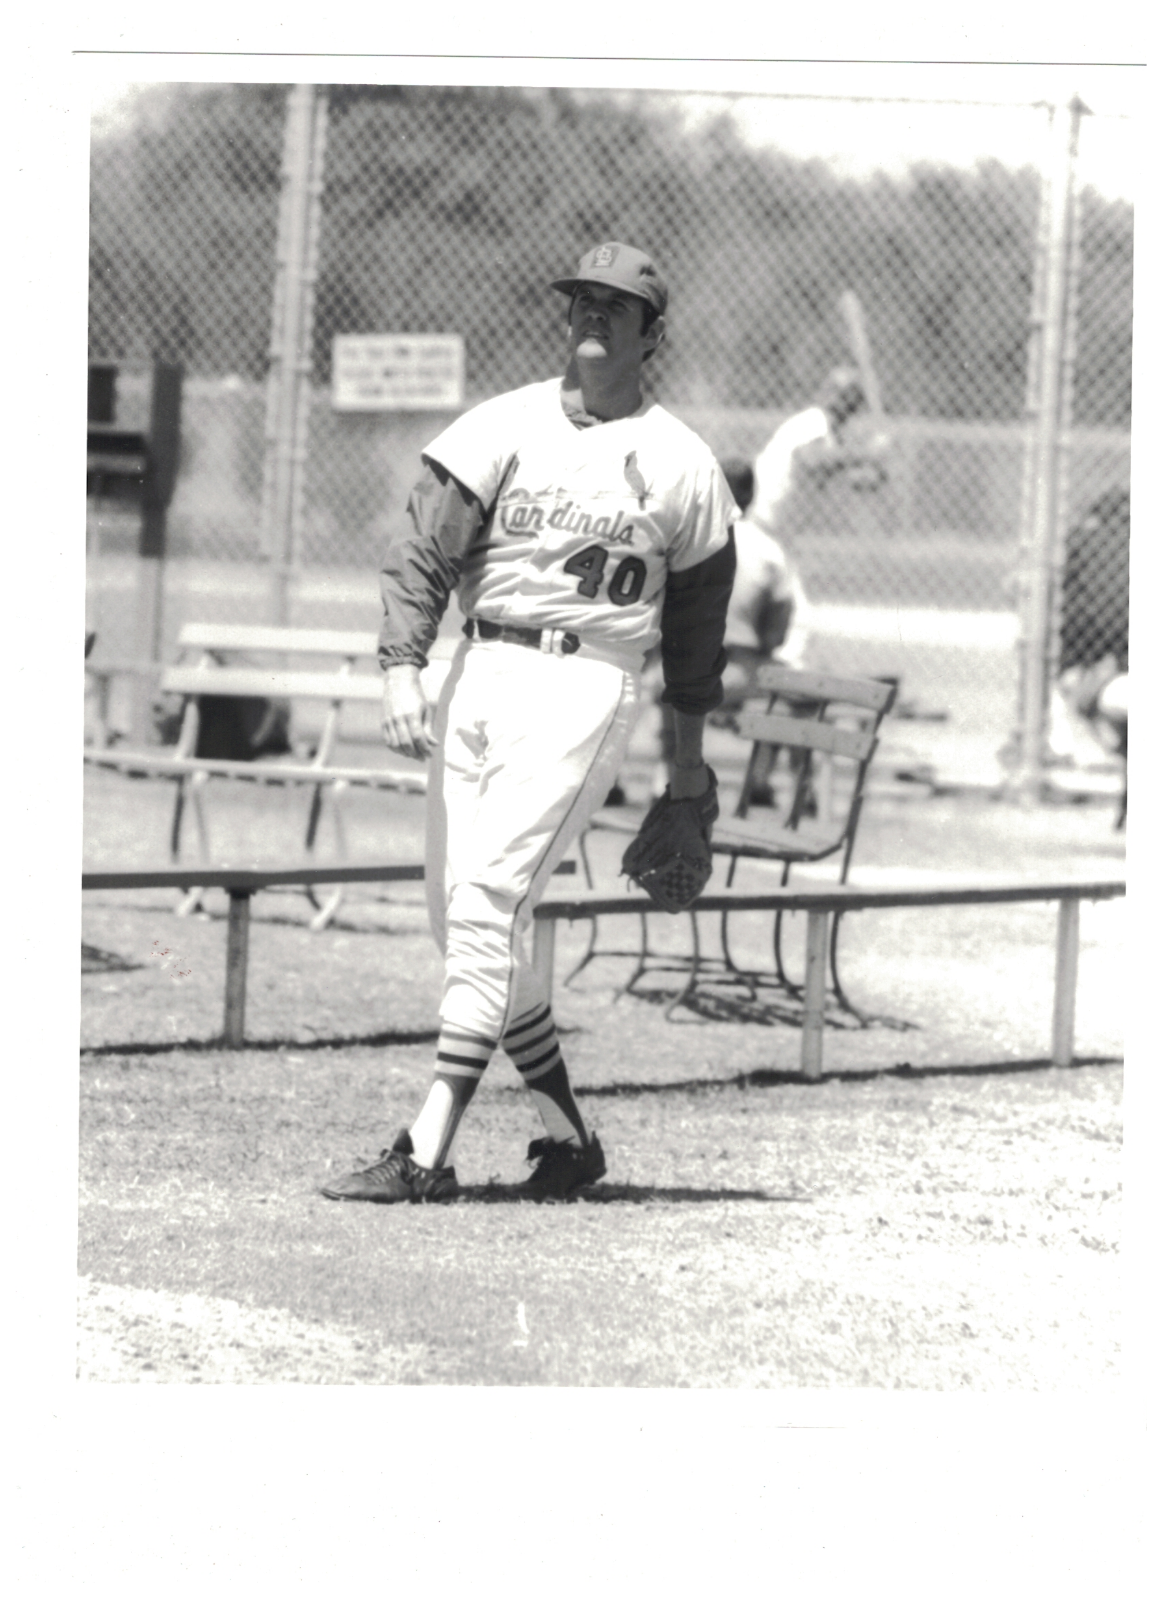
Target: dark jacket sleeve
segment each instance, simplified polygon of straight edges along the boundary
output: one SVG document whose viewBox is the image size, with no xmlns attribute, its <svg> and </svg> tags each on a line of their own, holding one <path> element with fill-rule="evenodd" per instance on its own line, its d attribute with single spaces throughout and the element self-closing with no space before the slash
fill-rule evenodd
<svg viewBox="0 0 1163 1600">
<path fill-rule="evenodd" d="M 723 701 L 722 675 L 727 659 L 723 644 L 728 604 L 734 579 L 736 560 L 733 528 L 725 546 L 706 560 L 684 571 L 670 573 L 666 587 L 661 625 L 662 662 L 665 686 L 662 700 L 681 712 L 697 715 L 712 711 Z"/>
<path fill-rule="evenodd" d="M 380 574 L 380 588 L 384 611 L 377 644 L 380 667 L 403 663 L 425 666 L 451 593 L 458 581 L 468 552 L 485 525 L 486 513 L 480 501 L 439 463 L 425 459 L 424 473 L 410 495 L 407 521 L 390 542 Z"/>
</svg>

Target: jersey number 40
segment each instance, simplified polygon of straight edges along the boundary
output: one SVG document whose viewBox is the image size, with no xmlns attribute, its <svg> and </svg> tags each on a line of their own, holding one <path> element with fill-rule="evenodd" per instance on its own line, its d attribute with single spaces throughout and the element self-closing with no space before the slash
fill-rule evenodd
<svg viewBox="0 0 1163 1600">
<path fill-rule="evenodd" d="M 610 553 L 603 545 L 592 544 L 572 555 L 564 564 L 563 570 L 569 574 L 579 576 L 578 593 L 588 598 L 598 597 Z M 613 605 L 621 607 L 633 604 L 642 592 L 647 573 L 646 563 L 637 556 L 626 556 L 619 561 L 610 578 L 606 595 Z"/>
</svg>

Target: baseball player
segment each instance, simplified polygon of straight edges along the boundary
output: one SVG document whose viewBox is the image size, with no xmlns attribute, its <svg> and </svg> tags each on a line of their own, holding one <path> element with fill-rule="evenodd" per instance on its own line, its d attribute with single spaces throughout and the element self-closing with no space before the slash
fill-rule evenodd
<svg viewBox="0 0 1163 1600">
<path fill-rule="evenodd" d="M 735 699 L 744 697 L 758 664 L 773 657 L 790 666 L 802 668 L 809 638 L 807 597 L 788 552 L 790 509 L 797 491 L 806 486 L 821 486 L 838 473 L 859 474 L 862 489 L 877 488 L 886 476 L 881 459 L 888 440 L 878 438 L 858 447 L 845 439 L 845 425 L 868 404 L 858 371 L 840 366 L 827 375 L 815 404 L 787 418 L 775 431 L 756 459 L 752 475 L 742 462 L 735 466 L 732 487 L 747 515 L 736 527 L 738 573 L 727 626 L 727 647 L 731 661 L 726 680 L 728 694 Z M 754 770 L 750 805 L 772 805 L 776 799 L 769 779 L 777 752 L 768 750 L 766 769 L 761 761 Z M 816 801 L 810 787 L 806 795 L 807 814 L 812 814 Z"/>
<path fill-rule="evenodd" d="M 755 475 L 751 466 L 739 458 L 723 460 L 722 469 L 742 516 L 735 526 L 737 573 L 728 612 L 725 641 L 729 659 L 739 669 L 733 674 L 729 668 L 724 680 L 727 690 L 752 682 L 754 666 L 774 658 L 794 668 L 803 668 L 809 638 L 807 598 L 793 561 L 769 527 L 762 527 L 748 515 L 754 498 Z"/>
<path fill-rule="evenodd" d="M 744 460 L 731 458 L 722 462 L 724 474 L 742 515 L 735 525 L 737 571 L 727 616 L 725 643 L 729 663 L 724 674 L 725 700 L 736 708 L 754 691 L 756 668 L 772 659 L 802 670 L 809 640 L 808 601 L 794 564 L 774 533 L 752 521 L 748 513 L 754 498 L 755 477 L 752 467 Z M 770 779 L 777 752 L 769 749 L 753 770 L 749 805 L 773 806 L 776 798 Z M 810 809 L 815 801 L 810 787 L 801 798 Z"/>
<path fill-rule="evenodd" d="M 1116 818 L 1116 828 L 1125 827 L 1127 802 L 1126 771 L 1128 735 L 1129 585 L 1130 497 L 1126 490 L 1114 489 L 1100 496 L 1067 535 L 1063 570 L 1059 628 L 1059 676 L 1051 698 L 1051 736 L 1068 760 L 1073 759 L 1074 740 L 1070 727 L 1070 713 L 1080 717 L 1100 746 L 1123 762 L 1124 780 Z"/>
<path fill-rule="evenodd" d="M 877 487 L 886 477 L 882 459 L 888 441 L 878 437 L 859 447 L 845 438 L 846 423 L 868 405 L 858 371 L 842 366 L 828 373 L 815 404 L 789 417 L 777 428 L 756 459 L 754 495 L 748 510 L 748 520 L 775 539 L 786 539 L 788 510 L 795 490 L 804 482 L 820 486 L 838 472 L 859 473 L 861 488 Z"/>
<path fill-rule="evenodd" d="M 530 1089 L 545 1132 L 529 1145 L 525 1191 L 534 1198 L 565 1198 L 607 1171 L 601 1143 L 587 1128 L 571 1090 L 550 1005 L 524 948 L 534 909 L 552 873 L 612 786 L 637 712 L 644 656 L 659 641 L 677 736 L 671 796 L 681 802 L 707 796 L 714 782 L 702 752 L 704 718 L 720 702 L 725 614 L 734 574 L 734 504 L 714 456 L 696 435 L 642 392 L 642 368 L 664 339 L 667 287 L 650 257 L 622 242 L 590 248 L 573 275 L 551 283 L 568 303 L 568 358 L 564 378 L 529 385 L 469 409 L 429 445 L 409 504 L 410 524 L 391 544 L 381 573 L 384 736 L 391 750 L 429 763 L 426 880 L 431 928 L 446 961 L 434 1075 L 420 1112 L 376 1163 L 322 1189 L 328 1198 L 385 1202 L 451 1199 L 458 1185 L 449 1157 L 457 1125 L 498 1045 Z M 435 710 L 425 700 L 419 675 L 452 592 L 467 623 Z"/>
</svg>

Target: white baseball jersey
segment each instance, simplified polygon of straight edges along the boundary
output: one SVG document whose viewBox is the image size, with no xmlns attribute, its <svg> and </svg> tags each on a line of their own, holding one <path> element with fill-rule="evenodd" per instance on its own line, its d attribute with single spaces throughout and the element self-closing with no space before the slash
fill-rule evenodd
<svg viewBox="0 0 1163 1600">
<path fill-rule="evenodd" d="M 780 531 L 783 511 L 796 484 L 797 451 L 834 436 L 828 416 L 822 407 L 810 407 L 790 417 L 778 427 L 757 458 L 754 466 L 755 484 L 753 497 L 748 509 L 748 518 L 759 527 L 774 535 Z"/>
<path fill-rule="evenodd" d="M 661 597 L 669 574 L 694 567 L 725 546 L 737 511 L 714 454 L 694 432 L 649 399 L 632 416 L 577 428 L 563 410 L 560 378 L 521 388 L 478 405 L 456 420 L 424 450 L 425 458 L 439 463 L 491 509 L 484 536 L 467 555 L 456 593 L 463 614 L 518 626 L 568 629 L 623 650 L 648 651 L 660 638 Z"/>
<path fill-rule="evenodd" d="M 385 611 L 379 643 L 382 663 L 423 662 L 451 591 L 466 616 L 529 630 L 574 632 L 581 645 L 568 655 L 474 635 L 461 641 L 440 694 L 429 784 L 426 884 L 433 930 L 446 954 L 442 1022 L 488 1040 L 500 1039 L 508 1022 L 546 998 L 524 946 L 532 911 L 552 871 L 609 791 L 620 769 L 639 701 L 642 657 L 660 638 L 669 703 L 694 716 L 721 704 L 724 620 L 735 559 L 730 529 L 739 513 L 718 464 L 698 436 L 659 406 L 646 401 L 633 416 L 601 422 L 564 408 L 562 380 L 556 378 L 487 401 L 457 419 L 424 450 L 425 472 L 409 501 L 409 521 L 391 539 L 380 578 Z"/>
</svg>

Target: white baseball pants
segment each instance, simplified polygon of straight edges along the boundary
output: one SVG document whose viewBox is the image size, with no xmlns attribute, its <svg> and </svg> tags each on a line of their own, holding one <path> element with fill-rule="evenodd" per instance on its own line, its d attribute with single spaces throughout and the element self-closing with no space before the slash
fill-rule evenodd
<svg viewBox="0 0 1163 1600">
<path fill-rule="evenodd" d="M 503 641 L 463 641 L 438 701 L 436 724 L 438 748 L 430 759 L 426 851 L 426 883 L 431 930 L 446 959 L 441 1021 L 499 1041 L 508 1023 L 547 998 L 534 974 L 527 945 L 533 911 L 552 873 L 616 781 L 639 706 L 639 676 L 601 659 L 550 654 Z"/>
</svg>

